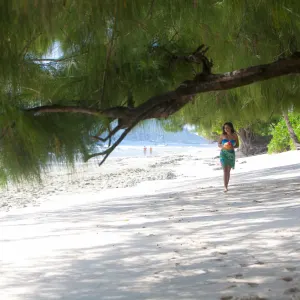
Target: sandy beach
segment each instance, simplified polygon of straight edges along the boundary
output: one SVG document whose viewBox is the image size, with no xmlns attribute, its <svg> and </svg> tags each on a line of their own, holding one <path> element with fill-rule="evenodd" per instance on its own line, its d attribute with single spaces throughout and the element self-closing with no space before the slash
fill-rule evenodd
<svg viewBox="0 0 300 300">
<path fill-rule="evenodd" d="M 229 193 L 223 193 L 222 174 L 218 157 L 218 150 L 213 144 L 200 147 L 163 146 L 154 148 L 152 154 L 144 155 L 140 147 L 122 147 L 99 169 L 96 159 L 86 164 L 77 164 L 75 174 L 59 165 L 44 176 L 43 185 L 8 187 L 0 191 L 1 234 L 0 239 L 1 246 L 0 269 L 1 273 L 0 288 L 1 299 L 18 300 L 32 299 L 36 300 L 61 299 L 67 300 L 120 299 L 218 299 L 225 300 L 300 299 L 300 151 L 292 151 L 274 155 L 265 154 L 247 158 L 237 157 L 236 168 L 232 173 Z"/>
</svg>

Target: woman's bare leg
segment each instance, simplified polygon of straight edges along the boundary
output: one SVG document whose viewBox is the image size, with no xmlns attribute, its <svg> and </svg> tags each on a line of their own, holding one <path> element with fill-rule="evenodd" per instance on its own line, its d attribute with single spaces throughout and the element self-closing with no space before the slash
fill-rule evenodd
<svg viewBox="0 0 300 300">
<path fill-rule="evenodd" d="M 228 186 L 230 178 L 231 167 L 229 166 L 227 166 L 227 174 L 226 179 L 227 177 L 226 187 L 228 191 Z"/>
<path fill-rule="evenodd" d="M 224 192 L 227 192 L 228 191 L 227 187 L 228 183 L 227 175 L 228 177 L 227 166 L 223 166 L 223 171 L 224 187 Z"/>
</svg>

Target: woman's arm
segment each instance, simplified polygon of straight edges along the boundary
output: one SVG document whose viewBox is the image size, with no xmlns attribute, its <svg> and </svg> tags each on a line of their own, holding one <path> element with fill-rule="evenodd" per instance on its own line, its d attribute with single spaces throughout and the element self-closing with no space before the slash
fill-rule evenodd
<svg viewBox="0 0 300 300">
<path fill-rule="evenodd" d="M 223 136 L 222 134 L 219 138 L 218 142 L 218 146 L 219 148 L 223 148 L 222 142 Z"/>
</svg>

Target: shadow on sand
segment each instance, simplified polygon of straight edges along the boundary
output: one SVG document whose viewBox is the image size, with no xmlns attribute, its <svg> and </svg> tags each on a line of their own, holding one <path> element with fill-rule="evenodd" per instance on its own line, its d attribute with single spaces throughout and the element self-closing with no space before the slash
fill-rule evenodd
<svg viewBox="0 0 300 300">
<path fill-rule="evenodd" d="M 112 200 L 68 208 L 66 211 L 55 210 L 4 217 L 2 223 L 3 236 L 1 243 L 3 252 L 1 268 L 2 278 L 0 284 L 2 299 L 25 299 L 46 300 L 53 299 L 76 300 L 117 299 L 121 300 L 146 299 L 287 299 L 300 299 L 300 165 L 276 168 L 233 175 L 231 190 L 226 194 L 222 193 L 220 188 L 215 187 L 221 178 L 211 182 L 211 187 L 201 188 L 202 184 L 210 181 L 195 181 L 195 187 L 189 191 L 160 194 L 143 198 L 127 198 Z"/>
</svg>

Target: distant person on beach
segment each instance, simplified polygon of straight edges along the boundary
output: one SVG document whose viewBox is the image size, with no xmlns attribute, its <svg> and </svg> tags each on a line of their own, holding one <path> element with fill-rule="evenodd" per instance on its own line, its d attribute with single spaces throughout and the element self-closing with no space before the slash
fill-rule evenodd
<svg viewBox="0 0 300 300">
<path fill-rule="evenodd" d="M 150 147 L 150 154 L 152 154 L 152 147 Z"/>
<path fill-rule="evenodd" d="M 228 185 L 230 177 L 230 172 L 232 167 L 233 170 L 235 166 L 235 152 L 234 148 L 238 148 L 239 146 L 239 142 L 238 137 L 231 122 L 227 122 L 223 125 L 222 129 L 222 133 L 219 139 L 218 144 L 219 148 L 221 148 L 220 155 L 220 161 L 223 169 L 224 179 L 224 192 L 228 192 Z"/>
<path fill-rule="evenodd" d="M 146 155 L 147 149 L 145 145 L 144 148 L 144 155 Z"/>
</svg>

